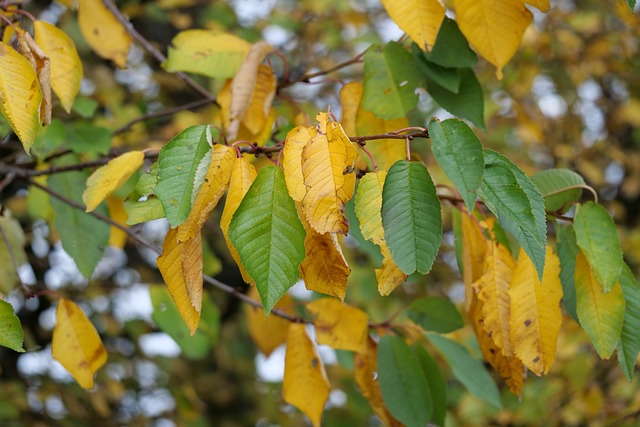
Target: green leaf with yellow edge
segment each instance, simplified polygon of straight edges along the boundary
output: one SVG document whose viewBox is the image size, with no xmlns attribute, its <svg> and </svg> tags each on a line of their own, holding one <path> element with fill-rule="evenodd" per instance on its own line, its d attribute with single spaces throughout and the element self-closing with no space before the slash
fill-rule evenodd
<svg viewBox="0 0 640 427">
<path fill-rule="evenodd" d="M 126 29 L 103 3 L 101 0 L 78 0 L 78 23 L 80 30 L 86 41 L 95 53 L 103 58 L 112 60 L 119 68 L 125 68 L 132 40 L 131 36 Z"/>
<path fill-rule="evenodd" d="M 423 50 L 428 51 L 434 45 L 441 24 L 445 16 L 445 9 L 438 0 L 382 0 L 382 3 L 393 21 Z"/>
<path fill-rule="evenodd" d="M 180 32 L 174 37 L 168 50 L 168 58 L 161 66 L 168 72 L 184 71 L 203 75 L 223 81 L 235 76 L 251 47 L 250 43 L 234 35 L 218 31 L 195 29 Z"/>
<path fill-rule="evenodd" d="M 0 299 L 0 345 L 11 349 L 17 352 L 24 352 L 23 344 L 24 338 L 24 333 L 19 319 L 14 312 L 13 306 L 9 303 Z"/>
<path fill-rule="evenodd" d="M 172 227 L 176 227 L 186 220 L 191 210 L 193 193 L 200 189 L 192 187 L 200 163 L 211 149 L 208 139 L 208 131 L 207 126 L 197 125 L 185 129 L 170 141 L 161 149 L 158 160 L 159 170 L 156 193 L 162 204 L 167 219 Z"/>
<path fill-rule="evenodd" d="M 591 201 L 577 207 L 573 226 L 575 231 L 577 243 L 588 262 L 597 280 L 601 285 L 603 292 L 607 293 L 617 281 L 623 265 L 623 254 L 617 230 L 613 220 L 605 208 Z"/>
<path fill-rule="evenodd" d="M 320 427 L 323 409 L 329 395 L 330 385 L 321 359 L 316 348 L 307 334 L 305 324 L 291 323 L 286 342 L 286 352 L 283 385 L 283 396 L 285 401 L 301 410 L 309 419 L 314 427 Z"/>
<path fill-rule="evenodd" d="M 624 264 L 619 280 L 626 304 L 623 324 L 617 349 L 618 359 L 624 373 L 628 380 L 632 381 L 633 373 L 640 349 L 640 334 L 637 333 L 640 329 L 640 288 L 636 279 L 628 266 Z"/>
<path fill-rule="evenodd" d="M 4 215 L 0 215 L 0 227 L 2 231 L 0 235 L 0 293 L 9 294 L 19 283 L 19 277 L 14 265 L 14 260 L 18 267 L 28 261 L 26 253 L 24 249 L 26 242 L 25 236 L 21 224 L 15 219 Z"/>
<path fill-rule="evenodd" d="M 591 340 L 600 357 L 606 359 L 610 357 L 617 345 L 624 322 L 625 310 L 625 299 L 620 285 L 617 281 L 608 293 L 604 293 L 582 250 L 576 257 L 575 274 L 576 295 L 577 303 L 577 314 L 581 325 Z"/>
<path fill-rule="evenodd" d="M 383 119 L 396 119 L 404 116 L 417 105 L 418 97 L 414 91 L 421 78 L 413 59 L 412 55 L 399 44 L 391 41 L 383 47 L 373 46 L 367 50 L 364 56 L 364 82 L 362 106 L 368 111 Z"/>
<path fill-rule="evenodd" d="M 395 163 L 388 172 L 385 181 L 382 196 L 382 222 L 385 240 L 389 248 L 394 261 L 405 274 L 411 274 L 417 271 L 422 274 L 426 274 L 430 271 L 439 249 L 442 238 L 442 222 L 440 202 L 436 194 L 436 189 L 426 168 L 422 163 L 414 162 L 408 162 L 403 160 Z"/>
<path fill-rule="evenodd" d="M 316 329 L 316 339 L 319 344 L 327 345 L 335 349 L 347 350 L 357 352 L 365 351 L 368 337 L 368 318 L 367 314 L 360 310 L 343 303 L 334 298 L 321 298 L 307 304 L 306 307 L 310 313 L 314 316 L 314 325 Z"/>
<path fill-rule="evenodd" d="M 573 171 L 568 169 L 548 169 L 536 173 L 530 177 L 531 180 L 541 192 L 545 202 L 545 209 L 547 212 L 566 211 L 572 207 L 572 202 L 578 202 L 582 193 L 582 187 L 586 186 L 584 180 L 580 175 Z"/>
<path fill-rule="evenodd" d="M 441 333 L 449 333 L 461 328 L 464 326 L 464 322 L 455 305 L 446 299 L 437 297 L 423 297 L 412 302 L 407 312 L 409 318 L 424 329 L 430 331 Z"/>
<path fill-rule="evenodd" d="M 461 31 L 476 51 L 496 67 L 496 75 L 498 79 L 502 78 L 502 69 L 515 53 L 520 43 L 525 30 L 532 21 L 532 14 L 525 6 L 523 0 L 455 0 L 456 20 Z"/>
<path fill-rule="evenodd" d="M 509 293 L 511 304 L 511 341 L 516 355 L 526 367 L 539 376 L 548 373 L 556 358 L 556 348 L 562 320 L 560 301 L 562 297 L 562 288 L 559 278 L 560 271 L 559 260 L 550 247 L 546 247 L 546 264 L 542 280 L 539 280 L 532 262 L 522 248 L 521 248 L 512 278 Z"/>
<path fill-rule="evenodd" d="M 261 297 L 265 313 L 269 313 L 276 303 L 299 278 L 298 268 L 305 255 L 304 245 L 305 231 L 298 217 L 296 206 L 287 191 L 283 172 L 279 167 L 268 166 L 261 169 L 233 216 L 229 228 L 229 236 L 232 243 L 238 250 L 242 264 L 249 275 L 255 282 Z"/>
<path fill-rule="evenodd" d="M 575 232 L 572 225 L 561 225 L 555 222 L 556 242 L 556 247 L 561 269 L 560 278 L 563 289 L 563 297 L 562 302 L 565 309 L 570 316 L 577 322 L 578 318 L 576 310 L 576 292 L 574 276 L 575 276 L 575 265 L 576 257 L 580 250 L 576 242 Z"/>
<path fill-rule="evenodd" d="M 377 355 L 378 379 L 384 402 L 392 415 L 405 425 L 409 427 L 424 427 L 432 418 L 432 398 L 429 386 L 418 360 L 415 355 L 401 337 L 388 335 L 380 340 Z"/>
<path fill-rule="evenodd" d="M 59 98 L 62 106 L 68 114 L 71 111 L 75 98 L 79 91 L 83 75 L 83 69 L 82 64 L 74 43 L 66 34 L 64 31 L 49 23 L 41 20 L 35 20 L 34 24 L 35 41 L 50 59 L 50 66 L 51 70 L 50 79 L 51 87 L 53 91 Z"/>
<path fill-rule="evenodd" d="M 144 158 L 144 153 L 141 151 L 132 151 L 126 153 L 111 160 L 105 165 L 95 170 L 87 180 L 87 186 L 82 196 L 84 202 L 86 206 L 86 212 L 91 212 L 114 191 L 127 181 L 142 165 Z"/>
<path fill-rule="evenodd" d="M 426 53 L 425 56 L 428 60 L 443 67 L 454 68 L 467 68 L 476 64 L 477 60 L 477 56 L 470 48 L 466 39 L 460 30 L 455 20 L 445 17 L 441 24 L 435 44 L 431 52 Z"/>
<path fill-rule="evenodd" d="M 21 142 L 28 154 L 41 127 L 39 111 L 43 96 L 36 73 L 26 58 L 4 43 L 0 43 L 0 111 L 7 120 Z"/>
<path fill-rule="evenodd" d="M 56 313 L 56 323 L 53 330 L 52 345 L 52 356 L 75 378 L 79 385 L 86 389 L 91 389 L 94 385 L 94 373 L 107 362 L 107 354 L 98 332 L 79 306 L 73 302 L 62 297 L 58 302 Z"/>
<path fill-rule="evenodd" d="M 485 168 L 479 194 L 486 205 L 496 216 L 504 229 L 510 232 L 524 249 L 535 265 L 538 277 L 542 278 L 545 261 L 546 229 L 546 217 L 543 200 L 539 191 L 527 176 L 514 164 L 509 159 L 494 151 L 485 149 Z"/>
<path fill-rule="evenodd" d="M 435 158 L 445 173 L 454 184 L 464 200 L 468 213 L 473 211 L 477 195 L 477 191 L 482 181 L 484 166 L 484 159 L 482 143 L 468 125 L 459 119 L 449 119 L 442 121 L 433 118 L 428 125 L 429 133 L 432 143 L 432 151 Z"/>
</svg>

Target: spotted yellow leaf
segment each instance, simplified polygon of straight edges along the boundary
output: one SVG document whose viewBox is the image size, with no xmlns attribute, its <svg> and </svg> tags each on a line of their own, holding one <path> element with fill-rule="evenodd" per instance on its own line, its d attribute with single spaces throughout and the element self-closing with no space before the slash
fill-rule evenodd
<svg viewBox="0 0 640 427">
<path fill-rule="evenodd" d="M 117 19 L 109 9 L 103 4 L 102 0 L 78 0 L 78 23 L 82 34 L 93 51 L 102 58 L 112 60 L 120 69 L 125 67 L 132 40 L 131 37 L 125 28 Z"/>
<path fill-rule="evenodd" d="M 559 277 L 560 269 L 559 260 L 551 248 L 547 246 L 546 253 L 546 261 L 542 281 L 539 280 L 534 265 L 522 248 L 520 251 L 515 270 L 512 277 L 509 293 L 511 301 L 511 337 L 516 356 L 520 359 L 527 368 L 539 376 L 548 373 L 556 358 L 556 347 L 562 321 L 562 315 L 560 303 L 563 293 Z"/>
<path fill-rule="evenodd" d="M 0 43 L 0 110 L 20 140 L 26 152 L 28 153 L 40 129 L 40 118 L 39 111 L 43 97 L 36 73 L 26 58 L 4 43 Z"/>
<path fill-rule="evenodd" d="M 245 312 L 250 336 L 261 352 L 268 356 L 279 346 L 285 343 L 287 336 L 289 326 L 291 322 L 275 315 L 271 315 L 267 317 L 262 309 L 245 304 Z M 283 296 L 273 308 L 293 315 L 295 312 L 294 301 L 288 293 Z M 256 301 L 260 301 L 260 297 L 256 286 L 249 289 L 248 295 Z"/>
<path fill-rule="evenodd" d="M 105 198 L 122 185 L 142 166 L 144 159 L 144 154 L 140 151 L 130 151 L 109 161 L 107 164 L 97 169 L 92 174 L 87 180 L 87 186 L 82 197 L 86 207 L 86 211 L 90 212 L 96 209 Z"/>
<path fill-rule="evenodd" d="M 302 170 L 302 152 L 304 147 L 312 138 L 312 133 L 316 134 L 313 128 L 298 126 L 288 132 L 284 145 L 282 153 L 282 162 L 287 188 L 289 193 L 293 200 L 299 202 L 303 200 L 307 190 L 304 181 Z"/>
<path fill-rule="evenodd" d="M 79 306 L 73 302 L 61 297 L 56 310 L 56 324 L 53 331 L 52 346 L 52 355 L 74 378 L 86 390 L 94 387 L 94 374 L 107 361 L 107 354 L 98 332 Z"/>
<path fill-rule="evenodd" d="M 50 79 L 51 83 L 51 88 L 60 100 L 62 106 L 69 114 L 75 98 L 80 88 L 83 72 L 82 64 L 74 43 L 66 34 L 66 33 L 50 23 L 40 20 L 35 20 L 34 25 L 35 41 L 42 49 L 50 59 L 51 73 Z"/>
<path fill-rule="evenodd" d="M 308 417 L 314 427 L 320 427 L 323 409 L 329 394 L 330 386 L 322 361 L 313 343 L 307 334 L 305 324 L 292 323 L 289 327 L 286 343 L 287 347 L 285 359 L 285 364 L 283 384 L 283 397 L 286 402 L 296 407 Z"/>
<path fill-rule="evenodd" d="M 255 168 L 246 158 L 236 158 L 233 161 L 228 192 L 225 204 L 220 221 L 220 226 L 228 248 L 232 256 L 239 268 L 243 278 L 246 283 L 255 284 L 242 265 L 238 251 L 229 239 L 229 225 L 234 214 L 257 175 Z"/>
<path fill-rule="evenodd" d="M 311 314 L 315 317 L 314 323 L 316 330 L 316 338 L 318 343 L 328 345 L 335 349 L 347 350 L 357 352 L 366 351 L 368 335 L 368 318 L 367 314 L 356 308 L 345 304 L 333 298 L 322 298 L 307 304 L 307 308 Z"/>
<path fill-rule="evenodd" d="M 393 21 L 423 50 L 427 51 L 434 45 L 441 24 L 445 16 L 445 9 L 439 0 L 381 0 L 384 6 Z"/>
</svg>

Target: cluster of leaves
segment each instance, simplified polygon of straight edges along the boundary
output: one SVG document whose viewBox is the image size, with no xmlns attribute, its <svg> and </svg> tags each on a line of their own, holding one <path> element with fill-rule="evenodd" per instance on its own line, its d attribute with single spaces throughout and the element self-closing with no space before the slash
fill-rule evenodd
<svg viewBox="0 0 640 427">
<path fill-rule="evenodd" d="M 46 186 L 32 179 L 31 185 L 47 192 L 63 246 L 86 278 L 90 278 L 116 231 L 158 251 L 157 265 L 179 314 L 191 335 L 200 333 L 201 315 L 206 325 L 214 323 L 206 310 L 215 310 L 203 289 L 205 281 L 265 311 L 247 313 L 251 335 L 265 355 L 284 342 L 287 346 L 283 390 L 284 400 L 298 408 L 318 426 L 331 388 L 324 366 L 305 324 L 314 325 L 317 343 L 354 353 L 354 379 L 376 414 L 387 425 L 445 424 L 447 384 L 435 354 L 446 361 L 457 379 L 475 395 L 500 408 L 500 394 L 491 376 L 465 347 L 443 336 L 465 325 L 455 306 L 447 299 L 427 297 L 411 302 L 404 321 L 371 322 L 366 311 L 344 303 L 351 268 L 342 250 L 344 236 L 356 231 L 379 248 L 383 263 L 375 272 L 380 295 L 389 295 L 411 275 L 428 275 L 442 247 L 443 219 L 452 218 L 458 260 L 465 287 L 464 310 L 485 359 L 504 380 L 511 393 L 520 396 L 528 370 L 539 376 L 548 373 L 555 360 L 564 308 L 584 329 L 601 358 L 609 358 L 615 350 L 626 377 L 630 380 L 640 348 L 640 288 L 624 260 L 615 224 L 606 209 L 595 201 L 581 203 L 583 189 L 590 189 L 581 176 L 567 169 L 551 169 L 528 176 L 506 156 L 484 147 L 468 123 L 460 119 L 430 120 L 425 127 L 411 126 L 408 118 L 418 103 L 416 88 L 423 87 L 442 108 L 484 130 L 483 92 L 471 66 L 477 62 L 476 52 L 494 65 L 499 79 L 533 17 L 522 1 L 455 2 L 456 20 L 445 17 L 445 9 L 438 1 L 416 2 L 384 0 L 386 11 L 411 40 L 375 45 L 344 66 L 363 60 L 363 80 L 347 83 L 340 92 L 341 120 L 328 111 L 318 113 L 314 125 L 302 111 L 295 115 L 281 142 L 273 131 L 277 118 L 274 102 L 280 88 L 297 83 L 288 76 L 287 59 L 263 40 L 252 44 L 231 34 L 204 30 L 186 30 L 176 35 L 163 66 L 168 72 L 201 74 L 216 80 L 219 110 L 212 123 L 189 126 L 157 150 L 132 150 L 84 166 L 101 166 L 89 176 L 74 165 L 87 150 L 51 141 L 78 129 L 51 131 L 51 88 L 66 111 L 71 111 L 82 74 L 73 42 L 58 28 L 34 19 L 34 39 L 13 21 L 0 46 L 2 112 L 25 149 L 45 161 L 53 145 L 75 153 L 54 161 Z M 93 388 L 93 375 L 106 361 L 107 353 L 96 330 L 78 305 L 66 298 L 59 299 L 52 344 L 53 354 L 84 388 Z M 97 54 L 125 67 L 132 31 L 117 10 L 97 0 L 81 0 L 77 8 L 80 28 Z M 255 286 L 260 302 L 206 275 L 202 233 L 205 224 L 222 198 L 225 204 L 219 222 L 224 240 L 246 283 Z M 13 268 L 25 259 L 20 224 L 3 216 L 1 245 Z M 22 352 L 22 330 L 10 304 L 1 301 L 0 344 Z M 122 224 L 134 225 L 165 217 L 171 226 L 160 251 Z M 435 162 L 452 185 L 437 183 L 410 144 L 428 136 Z M 295 305 L 287 292 L 301 277 L 306 288 L 331 297 Z M 156 323 L 186 348 L 192 344 L 166 315 L 155 314 Z M 156 306 L 167 304 L 167 294 L 155 289 L 151 294 Z M 270 59 L 278 57 L 285 62 L 283 75 L 279 78 Z M 355 216 L 350 224 L 344 206 L 353 198 Z M 527 2 L 544 12 L 549 9 L 548 1 Z M 556 239 L 547 235 L 548 221 L 554 225 Z M 273 165 L 253 160 L 258 155 L 273 160 Z M 21 54 L 10 47 L 15 33 Z M 6 12 L 8 20 L 21 9 L 13 8 Z M 100 129 L 89 127 L 86 134 L 93 135 Z"/>
</svg>

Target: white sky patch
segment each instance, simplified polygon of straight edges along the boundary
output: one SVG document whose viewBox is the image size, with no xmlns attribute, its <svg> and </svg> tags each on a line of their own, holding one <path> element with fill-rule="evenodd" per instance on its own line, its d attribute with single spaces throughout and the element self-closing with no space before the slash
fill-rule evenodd
<svg viewBox="0 0 640 427">
<path fill-rule="evenodd" d="M 156 332 L 139 336 L 139 344 L 142 350 L 147 357 L 151 357 L 160 356 L 172 358 L 173 357 L 177 357 L 181 352 L 180 348 L 176 342 L 168 335 L 162 332 Z"/>
<path fill-rule="evenodd" d="M 273 383 L 282 382 L 284 375 L 285 353 L 286 355 L 285 344 L 278 346 L 267 358 L 261 351 L 256 355 L 254 362 L 257 376 L 261 381 Z"/>
<path fill-rule="evenodd" d="M 150 321 L 153 308 L 149 291 L 149 286 L 146 284 L 135 284 L 135 285 L 115 291 L 112 295 L 113 305 L 113 312 L 114 316 L 119 322 L 123 323 L 128 320 L 139 319 Z"/>
</svg>

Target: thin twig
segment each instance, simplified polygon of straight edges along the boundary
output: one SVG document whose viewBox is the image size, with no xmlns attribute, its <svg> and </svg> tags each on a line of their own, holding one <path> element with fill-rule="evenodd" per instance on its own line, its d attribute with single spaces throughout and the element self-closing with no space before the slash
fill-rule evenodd
<svg viewBox="0 0 640 427">
<path fill-rule="evenodd" d="M 352 58 L 346 61 L 328 69 L 316 72 L 303 75 L 295 79 L 288 79 L 283 81 L 278 85 L 278 89 L 282 89 L 293 85 L 299 83 L 309 83 L 311 79 L 321 76 L 329 74 L 356 63 L 361 62 L 365 52 L 363 52 Z"/>
<path fill-rule="evenodd" d="M 200 100 L 174 107 L 152 112 L 149 112 L 135 118 L 123 126 L 113 131 L 113 135 L 117 135 L 128 131 L 134 124 L 153 119 L 160 118 L 172 115 L 182 111 L 188 110 L 211 104 L 212 100 L 208 98 Z"/>
</svg>

